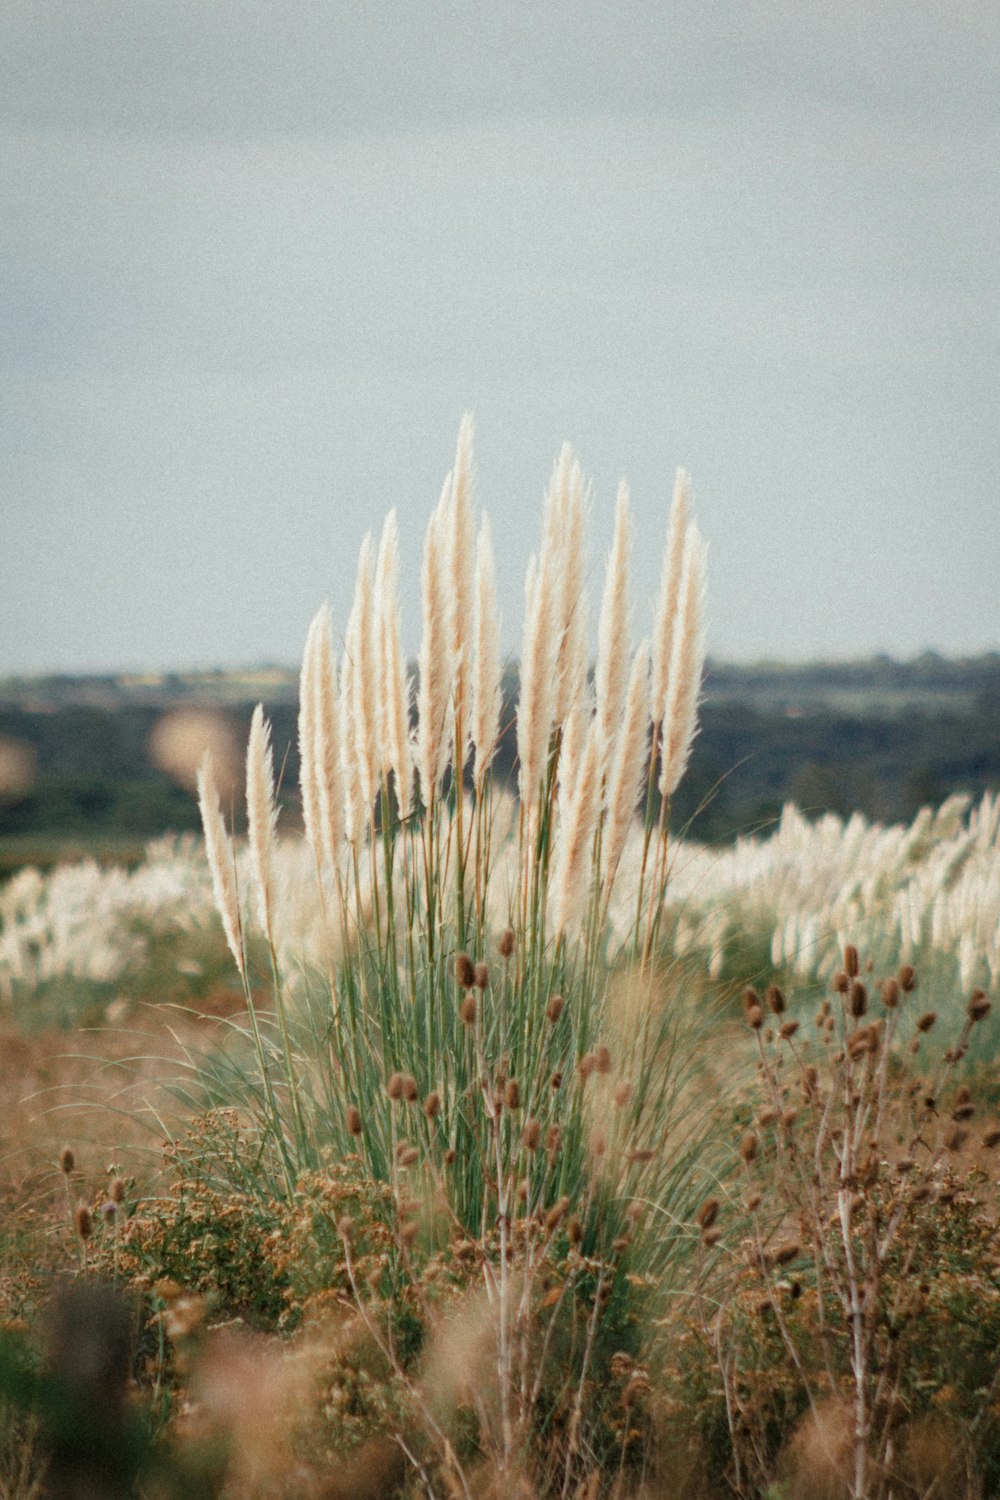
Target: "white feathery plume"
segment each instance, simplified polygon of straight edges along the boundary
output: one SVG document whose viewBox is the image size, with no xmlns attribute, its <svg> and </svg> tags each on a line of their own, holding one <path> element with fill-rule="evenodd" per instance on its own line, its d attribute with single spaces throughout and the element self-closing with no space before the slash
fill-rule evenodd
<svg viewBox="0 0 1000 1500">
<path fill-rule="evenodd" d="M 305 836 L 318 861 L 322 860 L 322 849 L 319 832 L 321 815 L 319 800 L 315 721 L 316 631 L 319 613 L 310 624 L 303 655 L 299 684 L 298 741 L 299 755 L 299 780 Z"/>
<path fill-rule="evenodd" d="M 455 761 L 457 775 L 463 769 L 468 753 L 470 725 L 470 667 L 472 656 L 469 638 L 473 620 L 474 567 L 475 532 L 472 497 L 473 483 L 472 461 L 474 425 L 471 413 L 465 413 L 460 426 L 450 492 L 447 575 L 449 607 L 449 624 L 454 675 L 454 703 L 456 722 L 461 722 L 464 744 L 456 748 Z"/>
<path fill-rule="evenodd" d="M 480 788 L 496 747 L 502 703 L 502 682 L 499 621 L 496 593 L 496 569 L 490 524 L 485 511 L 482 516 L 476 550 L 473 620 L 474 650 L 472 681 L 471 733 L 474 750 L 476 785 Z"/>
<path fill-rule="evenodd" d="M 561 624 L 558 669 L 558 697 L 555 715 L 557 725 L 565 725 L 585 686 L 586 675 L 588 607 L 584 583 L 586 568 L 586 502 L 582 472 L 579 463 L 573 459 L 568 444 L 563 447 L 557 467 L 563 494 L 561 510 L 562 533 Z"/>
<path fill-rule="evenodd" d="M 249 852 L 257 899 L 258 916 L 265 935 L 273 944 L 274 885 L 273 854 L 277 816 L 270 725 L 265 716 L 262 704 L 258 704 L 253 713 L 248 741 L 246 763 L 246 793 Z"/>
<path fill-rule="evenodd" d="M 607 790 L 607 819 L 604 837 L 606 878 L 608 885 L 613 881 L 634 817 L 642 785 L 648 744 L 649 722 L 649 643 L 643 640 L 634 656 L 630 673 L 622 724 L 611 761 Z"/>
<path fill-rule="evenodd" d="M 337 689 L 330 608 L 327 604 L 318 612 L 311 625 L 307 645 L 307 655 L 310 661 L 311 722 L 314 770 L 318 811 L 316 854 L 321 863 L 325 859 L 334 874 L 339 868 L 341 849 L 345 834 L 345 800 L 340 728 L 337 704 Z"/>
<path fill-rule="evenodd" d="M 651 712 L 654 725 L 659 725 L 664 717 L 675 627 L 678 610 L 680 586 L 688 519 L 690 479 L 685 469 L 677 468 L 668 532 L 665 546 L 659 594 L 654 622 L 651 658 Z"/>
<path fill-rule="evenodd" d="M 587 740 L 588 733 L 593 714 L 593 702 L 592 693 L 585 678 L 582 689 L 563 724 L 559 763 L 559 797 L 562 806 L 572 796 Z"/>
<path fill-rule="evenodd" d="M 416 741 L 416 761 L 421 783 L 421 796 L 425 806 L 429 806 L 447 767 L 451 748 L 451 697 L 454 669 L 450 632 L 449 587 L 446 575 L 446 530 L 449 518 L 452 477 L 448 474 L 437 506 L 431 515 L 425 537 L 421 578 L 422 608 L 422 636 L 419 660 L 418 715 Z"/>
<path fill-rule="evenodd" d="M 554 934 L 558 938 L 572 926 L 578 926 L 585 912 L 592 869 L 592 839 L 601 808 L 602 767 L 607 752 L 599 722 L 596 717 L 591 722 L 583 755 L 573 794 L 558 830 L 552 890 L 552 917 Z"/>
<path fill-rule="evenodd" d="M 707 549 L 695 523 L 690 522 L 687 529 L 665 710 L 659 789 L 662 797 L 670 797 L 679 783 L 687 765 L 696 729 L 706 642 L 705 629 L 705 610 L 707 567 Z"/>
<path fill-rule="evenodd" d="M 376 568 L 375 592 L 379 624 L 379 739 L 381 746 L 381 772 L 387 777 L 390 770 L 394 776 L 396 796 L 400 817 L 406 817 L 412 809 L 413 789 L 413 768 L 409 729 L 410 689 L 403 662 L 398 597 L 399 552 L 396 513 L 394 508 L 385 519 Z"/>
<path fill-rule="evenodd" d="M 370 817 L 379 782 L 378 725 L 379 693 L 376 627 L 374 601 L 374 564 L 371 533 L 365 535 L 359 555 L 354 598 L 348 628 L 346 647 L 353 661 L 351 714 L 349 728 L 353 735 L 357 767 L 357 783 L 365 822 Z"/>
<path fill-rule="evenodd" d="M 529 561 L 525 585 L 525 610 L 517 719 L 517 746 L 519 765 L 519 794 L 523 806 L 530 812 L 538 799 L 546 767 L 549 740 L 554 718 L 556 695 L 555 672 L 558 654 L 558 578 L 559 558 L 553 545 L 545 538 L 540 558 L 533 555 Z"/>
<path fill-rule="evenodd" d="M 246 980 L 242 924 L 238 895 L 234 850 L 226 828 L 214 775 L 211 752 L 207 749 L 197 772 L 198 799 L 215 902 L 221 918 L 226 939 L 242 978 Z"/>
<path fill-rule="evenodd" d="M 356 683 L 357 672 L 356 657 L 351 637 L 353 621 L 349 621 L 340 667 L 338 709 L 340 763 L 345 813 L 345 834 L 351 844 L 356 844 L 362 836 L 365 823 L 365 809 L 354 729 L 354 706 L 357 694 Z"/>
<path fill-rule="evenodd" d="M 598 651 L 595 670 L 596 711 L 606 751 L 617 739 L 627 684 L 630 630 L 628 588 L 629 556 L 631 545 L 631 529 L 628 485 L 622 480 L 617 495 L 613 544 L 607 563 L 598 632 Z"/>
</svg>

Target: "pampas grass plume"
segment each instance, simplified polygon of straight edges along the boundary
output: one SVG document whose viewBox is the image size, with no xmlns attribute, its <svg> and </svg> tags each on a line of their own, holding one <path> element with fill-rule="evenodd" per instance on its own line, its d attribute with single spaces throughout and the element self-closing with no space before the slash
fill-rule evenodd
<svg viewBox="0 0 1000 1500">
<path fill-rule="evenodd" d="M 449 513 L 452 478 L 450 474 L 445 481 L 438 505 L 431 515 L 425 537 L 421 580 L 422 598 L 422 637 L 419 661 L 418 717 L 416 758 L 421 784 L 421 795 L 425 806 L 430 806 L 447 765 L 450 753 L 450 727 L 449 700 L 452 686 L 453 668 L 448 592 L 445 574 L 445 528 Z"/>
<path fill-rule="evenodd" d="M 688 521 L 689 475 L 682 469 L 677 469 L 652 639 L 651 662 L 652 723 L 659 726 L 664 717 L 678 607 Z"/>
<path fill-rule="evenodd" d="M 248 839 L 260 923 L 269 941 L 273 941 L 274 890 L 273 885 L 273 850 L 277 812 L 275 798 L 273 760 L 270 729 L 262 704 L 257 704 L 252 718 L 247 750 L 246 787 Z"/>
<path fill-rule="evenodd" d="M 472 682 L 472 710 L 471 733 L 475 759 L 475 778 L 480 788 L 496 747 L 502 703 L 502 688 L 499 619 L 497 607 L 495 558 L 489 520 L 484 512 L 476 546 L 476 557 L 473 620 L 474 652 Z"/>
<path fill-rule="evenodd" d="M 409 730 L 410 686 L 406 675 L 402 652 L 398 597 L 399 550 L 396 512 L 394 508 L 386 518 L 380 543 L 376 571 L 375 592 L 379 623 L 379 737 L 381 744 L 381 768 L 383 775 L 393 774 L 400 816 L 406 817 L 413 807 L 413 764 Z"/>
<path fill-rule="evenodd" d="M 577 781 L 564 824 L 559 829 L 553 885 L 553 929 L 557 938 L 581 920 L 586 903 L 591 872 L 591 841 L 600 811 L 602 781 L 601 770 L 606 752 L 599 722 L 595 718 L 591 723 Z"/>
<path fill-rule="evenodd" d="M 598 633 L 598 652 L 595 670 L 596 709 L 605 748 L 617 742 L 628 677 L 629 629 L 628 577 L 631 530 L 628 486 L 622 480 L 617 495 L 613 544 L 607 564 Z"/>
<path fill-rule="evenodd" d="M 607 883 L 609 887 L 617 870 L 633 820 L 642 784 L 648 741 L 649 715 L 649 645 L 644 640 L 636 651 L 629 676 L 623 719 L 609 773 L 607 793 L 608 816 L 605 837 Z"/>
<path fill-rule="evenodd" d="M 662 796 L 669 799 L 685 772 L 697 726 L 697 716 L 705 654 L 706 546 L 695 524 L 690 522 L 687 531 L 665 709 L 659 789 Z"/>
<path fill-rule="evenodd" d="M 221 918 L 226 939 L 242 979 L 246 979 L 241 915 L 238 897 L 234 852 L 224 821 L 214 776 L 211 753 L 207 751 L 198 772 L 198 798 L 215 901 Z"/>
</svg>

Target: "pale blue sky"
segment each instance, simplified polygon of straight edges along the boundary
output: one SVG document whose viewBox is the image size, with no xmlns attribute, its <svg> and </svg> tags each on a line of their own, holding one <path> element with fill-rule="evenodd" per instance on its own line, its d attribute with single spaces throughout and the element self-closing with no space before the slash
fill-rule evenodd
<svg viewBox="0 0 1000 1500">
<path fill-rule="evenodd" d="M 11 0 L 0 15 L 0 672 L 294 663 L 314 609 L 327 597 L 344 623 L 359 541 L 393 503 L 400 511 L 407 648 L 416 652 L 420 541 L 466 408 L 476 412 L 478 496 L 494 522 L 507 647 L 516 650 L 525 561 L 538 536 L 539 501 L 559 444 L 569 438 L 593 481 L 593 592 L 597 593 L 618 477 L 630 478 L 636 522 L 635 633 L 646 631 L 675 465 L 692 470 L 698 517 L 710 544 L 710 649 L 729 658 L 973 652 L 1000 645 L 997 375 L 1000 344 L 1000 15 L 995 4 L 667 0 L 405 0 L 334 5 L 319 0 Z"/>
</svg>

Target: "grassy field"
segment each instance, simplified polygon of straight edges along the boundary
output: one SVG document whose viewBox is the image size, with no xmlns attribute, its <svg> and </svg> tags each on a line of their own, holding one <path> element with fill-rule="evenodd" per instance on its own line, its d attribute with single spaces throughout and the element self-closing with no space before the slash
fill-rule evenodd
<svg viewBox="0 0 1000 1500">
<path fill-rule="evenodd" d="M 470 429 L 464 425 L 454 468 L 426 533 L 416 733 L 399 633 L 395 517 L 363 549 L 340 659 L 326 610 L 311 622 L 300 681 L 297 818 L 283 828 L 268 718 L 255 711 L 246 752 L 245 835 L 233 836 L 209 756 L 197 774 L 203 835 L 156 841 L 131 867 L 88 860 L 17 873 L 0 891 L 6 1217 L 0 1254 L 0 1493 L 163 1496 L 742 1497 L 746 1500 L 986 1496 L 1000 1489 L 1000 1263 L 995 1020 L 988 995 L 1000 968 L 1000 798 L 957 798 L 895 826 L 786 810 L 771 832 L 714 849 L 681 838 L 670 819 L 696 734 L 704 652 L 705 552 L 679 475 L 648 640 L 630 640 L 628 493 L 620 491 L 600 604 L 595 672 L 587 673 L 583 478 L 567 449 L 556 466 L 526 587 L 513 787 L 493 777 L 504 710 L 490 531 L 473 527 Z"/>
</svg>

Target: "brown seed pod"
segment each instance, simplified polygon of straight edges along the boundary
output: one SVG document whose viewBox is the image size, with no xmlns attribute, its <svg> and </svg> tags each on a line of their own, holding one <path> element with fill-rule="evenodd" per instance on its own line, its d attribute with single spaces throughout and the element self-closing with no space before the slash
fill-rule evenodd
<svg viewBox="0 0 1000 1500">
<path fill-rule="evenodd" d="M 741 1142 L 740 1153 L 744 1162 L 748 1164 L 754 1161 L 758 1154 L 758 1138 L 752 1132 L 748 1132 L 743 1137 Z"/>
<path fill-rule="evenodd" d="M 513 954 L 515 946 L 515 934 L 513 929 L 509 927 L 501 933 L 497 943 L 498 951 L 502 958 L 507 959 Z"/>
<path fill-rule="evenodd" d="M 846 994 L 850 987 L 850 979 L 846 972 L 840 970 L 834 976 L 832 982 L 832 987 L 835 992 L 841 994 Z"/>
<path fill-rule="evenodd" d="M 546 1152 L 551 1156 L 557 1152 L 561 1144 L 562 1136 L 562 1132 L 561 1127 L 556 1124 L 553 1124 L 548 1127 L 546 1134 Z"/>
<path fill-rule="evenodd" d="M 73 1150 L 68 1146 L 64 1146 L 60 1153 L 59 1163 L 61 1171 L 68 1176 L 75 1170 L 75 1156 Z"/>
<path fill-rule="evenodd" d="M 858 979 L 853 979 L 848 995 L 848 1005 L 852 1017 L 859 1018 L 865 1015 L 868 1008 L 868 994 L 866 986 Z"/>
<path fill-rule="evenodd" d="M 968 1131 L 953 1123 L 944 1132 L 942 1139 L 945 1149 L 951 1152 L 958 1152 L 964 1144 L 968 1137 Z"/>
<path fill-rule="evenodd" d="M 703 1230 L 710 1229 L 717 1219 L 721 1204 L 717 1198 L 710 1197 L 701 1204 L 696 1213 L 695 1220 L 699 1227 Z"/>
<path fill-rule="evenodd" d="M 541 1137 L 541 1125 L 537 1119 L 532 1118 L 525 1123 L 521 1135 L 522 1144 L 528 1151 L 533 1152 L 537 1150 Z"/>
<path fill-rule="evenodd" d="M 629 1153 L 628 1160 L 630 1164 L 643 1164 L 647 1163 L 653 1159 L 655 1154 L 653 1150 L 644 1148 L 638 1148 L 633 1150 Z"/>
<path fill-rule="evenodd" d="M 858 950 L 854 944 L 847 944 L 844 950 L 843 963 L 843 967 L 849 978 L 854 978 L 860 973 L 860 959 Z"/>
<path fill-rule="evenodd" d="M 988 1149 L 994 1149 L 1000 1142 L 1000 1129 L 992 1129 L 984 1134 L 982 1138 L 983 1146 Z"/>
<path fill-rule="evenodd" d="M 411 1219 L 400 1225 L 398 1231 L 400 1239 L 404 1245 L 412 1244 L 419 1232 L 419 1225 L 416 1219 Z"/>
<path fill-rule="evenodd" d="M 760 998 L 756 991 L 748 987 L 743 993 L 743 1009 L 746 1022 L 754 1029 L 758 1030 L 762 1027 L 764 1019 L 764 1012 Z"/>
<path fill-rule="evenodd" d="M 901 993 L 901 988 L 898 980 L 892 977 L 882 980 L 880 988 L 882 1003 L 885 1008 L 891 1010 L 898 1007 Z"/>
<path fill-rule="evenodd" d="M 91 1237 L 93 1230 L 93 1220 L 90 1208 L 84 1203 L 79 1203 L 75 1210 L 74 1222 L 76 1233 L 81 1240 L 85 1241 Z"/>
<path fill-rule="evenodd" d="M 784 1111 L 781 1116 L 781 1124 L 783 1128 L 787 1130 L 793 1128 L 798 1116 L 798 1111 L 794 1108 L 789 1108 Z"/>
<path fill-rule="evenodd" d="M 783 1266 L 797 1259 L 801 1253 L 801 1247 L 795 1242 L 776 1247 L 771 1253 L 771 1258 L 775 1266 Z"/>
<path fill-rule="evenodd" d="M 604 1044 L 599 1044 L 594 1050 L 594 1063 L 597 1073 L 603 1075 L 610 1073 L 612 1064 L 611 1054 L 609 1048 Z"/>
<path fill-rule="evenodd" d="M 583 1227 L 579 1218 L 574 1216 L 568 1220 L 566 1233 L 570 1243 L 575 1246 L 581 1243 L 583 1236 Z"/>
<path fill-rule="evenodd" d="M 585 1082 L 595 1070 L 597 1065 L 594 1053 L 589 1051 L 580 1058 L 578 1065 L 578 1071 L 581 1081 Z"/>
<path fill-rule="evenodd" d="M 561 1088 L 563 1080 L 563 1074 L 561 1070 L 555 1070 L 549 1080 L 551 1088 L 556 1091 Z"/>
<path fill-rule="evenodd" d="M 779 1016 L 786 1011 L 786 1002 L 782 990 L 775 984 L 770 984 L 765 993 L 765 1000 L 772 1013 Z"/>
<path fill-rule="evenodd" d="M 402 1081 L 401 1085 L 402 1097 L 405 1102 L 412 1103 L 416 1102 L 419 1097 L 419 1091 L 415 1078 L 410 1074 L 407 1073 L 402 1075 Z"/>
<path fill-rule="evenodd" d="M 545 1013 L 546 1017 L 550 1023 L 554 1024 L 559 1020 L 564 1008 L 564 997 L 560 994 L 555 994 L 550 997 L 546 1006 Z"/>
<path fill-rule="evenodd" d="M 758 1192 L 750 1195 L 746 1202 L 746 1212 L 753 1214 L 758 1210 L 762 1202 L 762 1195 Z"/>
<path fill-rule="evenodd" d="M 482 961 L 476 963 L 474 967 L 474 986 L 481 991 L 486 989 L 490 982 L 490 974 L 488 964 Z"/>
<path fill-rule="evenodd" d="M 362 1133 L 362 1117 L 358 1108 L 354 1105 L 350 1105 L 345 1112 L 345 1119 L 348 1130 L 351 1135 L 357 1137 Z"/>
<path fill-rule="evenodd" d="M 423 1103 L 423 1109 L 425 1116 L 429 1119 L 434 1119 L 439 1115 L 441 1107 L 441 1098 L 440 1093 L 436 1090 L 432 1090 L 426 1097 Z"/>
<path fill-rule="evenodd" d="M 631 1082 L 627 1080 L 622 1080 L 617 1085 L 614 1092 L 614 1101 L 617 1107 L 622 1108 L 628 1104 L 632 1097 L 633 1091 L 633 1086 Z"/>
<path fill-rule="evenodd" d="M 925 1013 L 917 1020 L 916 1025 L 918 1031 L 922 1033 L 926 1033 L 932 1028 L 936 1021 L 937 1017 L 936 1012 L 930 1011 Z"/>
<path fill-rule="evenodd" d="M 543 1220 L 545 1228 L 550 1232 L 557 1228 L 565 1216 L 568 1209 L 570 1200 L 564 1195 L 548 1211 Z"/>
<path fill-rule="evenodd" d="M 459 1015 L 465 1025 L 470 1026 L 475 1024 L 477 1016 L 477 1002 L 475 993 L 470 990 L 464 997 L 459 1008 Z"/>
<path fill-rule="evenodd" d="M 390 1100 L 397 1101 L 402 1097 L 403 1091 L 403 1075 L 397 1071 L 391 1074 L 386 1084 L 386 1091 Z"/>
<path fill-rule="evenodd" d="M 983 1019 L 990 1013 L 991 1003 L 985 991 L 976 988 L 971 995 L 967 1008 L 967 1014 L 974 1023 Z"/>
<path fill-rule="evenodd" d="M 109 1198 L 115 1205 L 119 1205 L 124 1202 L 126 1194 L 126 1189 L 124 1181 L 119 1176 L 114 1176 L 109 1183 Z"/>
<path fill-rule="evenodd" d="M 446 1148 L 444 1155 L 444 1161 L 446 1165 L 451 1165 L 455 1162 L 457 1153 L 453 1147 Z"/>
<path fill-rule="evenodd" d="M 406 1142 L 402 1140 L 397 1147 L 396 1154 L 398 1165 L 402 1170 L 414 1164 L 418 1158 L 418 1151 Z"/>
<path fill-rule="evenodd" d="M 800 1024 L 798 1020 L 790 1019 L 782 1023 L 778 1030 L 779 1037 L 783 1040 L 790 1040 L 796 1033 L 799 1029 Z"/>
<path fill-rule="evenodd" d="M 507 1081 L 504 1094 L 504 1103 L 507 1109 L 514 1110 L 520 1107 L 521 1099 L 520 1087 L 517 1079 L 512 1078 Z"/>
<path fill-rule="evenodd" d="M 454 965 L 455 976 L 459 985 L 464 989 L 471 989 L 475 982 L 475 971 L 473 963 L 469 955 L 464 951 L 460 951 L 455 954 Z"/>
<path fill-rule="evenodd" d="M 913 966 L 909 964 L 904 964 L 898 972 L 898 980 L 900 987 L 903 992 L 908 994 L 913 992 L 917 986 L 917 977 L 916 972 Z"/>
</svg>

